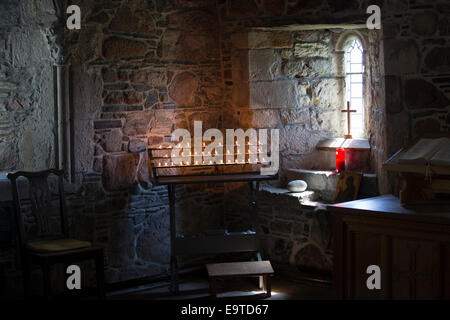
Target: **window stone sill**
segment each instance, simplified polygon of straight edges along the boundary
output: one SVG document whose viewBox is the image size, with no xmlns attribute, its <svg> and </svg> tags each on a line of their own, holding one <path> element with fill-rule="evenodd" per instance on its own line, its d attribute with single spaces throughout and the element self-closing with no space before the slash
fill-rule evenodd
<svg viewBox="0 0 450 320">
<path fill-rule="evenodd" d="M 365 150 L 369 151 L 371 148 L 369 141 L 366 139 L 354 139 L 336 138 L 327 139 L 320 142 L 316 147 L 316 148 L 320 150 L 334 150 L 339 148 L 357 150 Z"/>
</svg>

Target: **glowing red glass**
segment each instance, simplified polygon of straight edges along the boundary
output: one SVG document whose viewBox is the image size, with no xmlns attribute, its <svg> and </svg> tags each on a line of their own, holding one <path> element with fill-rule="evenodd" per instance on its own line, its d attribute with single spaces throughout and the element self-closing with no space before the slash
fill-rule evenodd
<svg viewBox="0 0 450 320">
<path fill-rule="evenodd" d="M 339 172 L 345 171 L 345 150 L 340 148 L 336 150 L 336 171 Z"/>
</svg>

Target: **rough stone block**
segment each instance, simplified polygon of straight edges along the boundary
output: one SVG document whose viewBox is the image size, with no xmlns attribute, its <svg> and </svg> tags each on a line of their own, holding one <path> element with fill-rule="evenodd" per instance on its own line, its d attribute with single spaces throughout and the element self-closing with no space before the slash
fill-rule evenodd
<svg viewBox="0 0 450 320">
<path fill-rule="evenodd" d="M 268 243 L 262 247 L 267 250 L 271 260 L 281 263 L 289 264 L 289 259 L 292 253 L 293 247 L 293 242 L 288 239 L 272 236 L 268 238 Z"/>
<path fill-rule="evenodd" d="M 137 237 L 136 242 L 136 251 L 139 258 L 145 261 L 167 264 L 170 262 L 170 252 L 169 215 L 164 210 L 160 212 L 147 216 L 145 228 Z"/>
<path fill-rule="evenodd" d="M 166 85 L 167 83 L 165 72 L 159 70 L 149 69 L 141 69 L 136 71 L 135 71 L 130 74 L 130 81 L 133 83 L 144 84 L 156 87 L 161 87 Z"/>
<path fill-rule="evenodd" d="M 426 67 L 433 71 L 442 72 L 446 72 L 450 71 L 450 47 L 435 47 L 428 52 L 425 58 L 425 61 Z"/>
<path fill-rule="evenodd" d="M 248 18 L 253 16 L 257 13 L 258 9 L 255 0 L 230 0 L 226 3 L 228 4 L 228 9 L 227 14 L 234 17 L 244 19 L 244 18 Z"/>
<path fill-rule="evenodd" d="M 89 26 L 81 29 L 79 36 L 78 45 L 78 55 L 82 62 L 89 62 L 95 60 L 101 56 L 101 43 L 103 38 L 101 30 L 98 26 Z M 111 50 L 109 53 L 114 54 Z"/>
<path fill-rule="evenodd" d="M 19 159 L 18 158 L 18 154 L 16 149 L 12 144 L 0 143 L 0 170 L 5 171 L 7 171 L 16 168 L 18 164 Z"/>
<path fill-rule="evenodd" d="M 38 28 L 27 28 L 11 33 L 10 45 L 12 49 L 12 59 L 14 67 L 28 67 L 41 65 L 47 61 L 49 62 L 51 58 L 48 42 L 45 36 L 45 32 Z M 28 49 L 33 47 L 33 50 Z"/>
<path fill-rule="evenodd" d="M 307 268 L 324 272 L 332 272 L 332 262 L 326 258 L 325 253 L 321 252 L 320 248 L 312 244 L 308 244 L 298 251 L 295 256 L 295 264 L 300 267 Z"/>
<path fill-rule="evenodd" d="M 122 150 L 122 139 L 123 135 L 120 129 L 112 129 L 109 133 L 105 134 L 105 151 L 110 152 L 118 152 Z"/>
<path fill-rule="evenodd" d="M 267 109 L 269 110 L 256 110 L 252 111 L 250 115 L 251 119 L 251 123 L 253 128 L 264 128 L 277 127 L 278 125 L 278 112 L 277 110 L 273 110 Z"/>
<path fill-rule="evenodd" d="M 278 71 L 280 66 L 280 59 L 278 55 L 274 50 L 270 49 L 266 49 L 262 50 L 249 50 L 249 77 L 250 81 L 258 81 L 271 80 L 275 79 L 278 75 Z"/>
<path fill-rule="evenodd" d="M 423 119 L 416 122 L 414 126 L 414 134 L 419 137 L 430 133 L 436 133 L 441 131 L 441 125 L 439 121 L 433 118 L 426 118 L 428 119 Z"/>
<path fill-rule="evenodd" d="M 289 221 L 277 220 L 275 220 L 270 223 L 270 232 L 273 233 L 290 234 L 292 230 L 292 223 Z"/>
<path fill-rule="evenodd" d="M 305 154 L 311 152 L 315 147 L 323 138 L 321 135 L 315 134 L 309 130 L 305 129 L 302 125 L 295 125 L 291 126 L 287 126 L 280 129 L 280 151 L 287 154 Z M 302 178 L 297 180 L 303 180 Z"/>
<path fill-rule="evenodd" d="M 193 8 L 202 7 L 206 7 L 211 4 L 210 0 L 178 0 L 178 3 L 184 7 Z"/>
<path fill-rule="evenodd" d="M 15 0 L 5 0 L 1 2 L 0 19 L 0 26 L 7 26 L 16 25 L 19 23 L 20 13 L 20 7 Z"/>
<path fill-rule="evenodd" d="M 318 42 L 319 40 L 319 36 L 320 32 L 316 30 L 305 30 L 303 31 L 299 31 L 295 33 L 294 38 L 296 41 L 309 42 Z"/>
<path fill-rule="evenodd" d="M 150 128 L 150 121 L 152 117 L 151 113 L 145 112 L 138 113 L 132 113 L 127 115 L 125 123 L 123 129 L 123 133 L 127 136 L 145 135 L 149 132 Z"/>
<path fill-rule="evenodd" d="M 280 15 L 284 13 L 285 11 L 286 4 L 284 0 L 264 0 L 263 3 L 263 8 L 266 14 L 275 15 Z"/>
<path fill-rule="evenodd" d="M 75 65 L 70 68 L 74 83 L 78 85 L 73 86 L 74 106 L 74 119 L 77 123 L 80 119 L 87 120 L 95 119 L 99 117 L 101 111 L 99 107 L 102 105 L 102 97 L 103 81 L 100 72 L 95 72 L 95 70 L 86 70 L 85 66 Z"/>
<path fill-rule="evenodd" d="M 401 97 L 401 81 L 399 77 L 395 76 L 386 76 L 385 79 L 386 104 L 386 111 L 388 114 L 392 114 L 396 113 L 401 112 L 403 107 Z"/>
<path fill-rule="evenodd" d="M 105 104 L 121 104 L 125 101 L 124 100 L 123 92 L 118 91 L 120 92 L 111 92 L 106 95 L 103 100 Z"/>
<path fill-rule="evenodd" d="M 213 35 L 217 32 L 218 28 L 218 20 L 216 16 L 205 10 L 194 10 L 190 11 L 177 12 L 168 16 L 168 23 L 172 29 L 188 31 L 197 34 L 202 34 Z"/>
<path fill-rule="evenodd" d="M 147 148 L 147 142 L 140 139 L 131 139 L 129 143 L 129 151 L 134 153 L 138 153 L 146 150 Z"/>
<path fill-rule="evenodd" d="M 450 105 L 450 101 L 439 89 L 429 82 L 422 79 L 410 79 L 406 81 L 404 87 L 405 97 L 405 101 L 410 109 L 437 108 L 444 108 Z"/>
<path fill-rule="evenodd" d="M 138 104 L 142 104 L 143 102 L 144 97 L 143 93 L 135 91 L 136 90 L 129 90 L 131 91 L 127 91 L 123 92 L 123 100 L 125 104 L 134 105 Z"/>
<path fill-rule="evenodd" d="M 141 10 L 137 11 L 133 10 L 128 6 L 124 6 L 119 8 L 116 13 L 109 26 L 109 29 L 112 31 L 128 33 L 138 33 L 149 34 L 154 33 L 155 29 L 154 22 L 152 16 L 149 12 L 145 10 Z"/>
<path fill-rule="evenodd" d="M 135 237 L 134 232 L 133 223 L 131 219 L 114 219 L 111 223 L 111 234 L 115 236 L 110 238 L 108 243 L 109 247 L 108 261 L 111 266 L 120 267 L 129 265 L 133 263 L 136 252 L 135 253 L 134 240 Z"/>
<path fill-rule="evenodd" d="M 285 109 L 280 111 L 280 117 L 283 124 L 283 125 L 300 124 L 304 124 L 308 129 L 310 126 L 311 121 L 310 119 L 311 115 L 309 109 Z"/>
<path fill-rule="evenodd" d="M 436 13 L 432 12 L 420 12 L 422 13 L 417 13 L 410 19 L 411 31 L 416 34 L 420 36 L 428 37 L 434 35 L 437 30 L 438 24 L 439 19 Z"/>
<path fill-rule="evenodd" d="M 298 89 L 294 81 L 284 80 L 286 81 L 262 82 L 250 83 L 250 105 L 252 109 L 271 108 L 293 108 L 298 106 L 297 98 L 298 94 Z"/>
<path fill-rule="evenodd" d="M 0 89 L 9 90 L 15 90 L 17 88 L 17 84 L 13 83 L 14 82 L 4 81 L 0 81 Z"/>
<path fill-rule="evenodd" d="M 120 120 L 96 120 L 98 121 L 94 121 L 94 129 L 103 129 L 116 128 L 120 128 L 122 125 L 122 121 Z"/>
<path fill-rule="evenodd" d="M 343 106 L 343 102 L 342 100 L 344 88 L 344 81 L 339 79 L 322 79 L 313 81 L 312 86 L 312 90 L 313 94 L 312 97 L 312 101 L 314 105 L 322 108 L 330 109 L 339 108 Z"/>
<path fill-rule="evenodd" d="M 203 100 L 204 104 L 219 103 L 222 101 L 223 93 L 223 88 L 219 86 L 202 86 L 200 90 L 200 94 L 199 97 Z"/>
<path fill-rule="evenodd" d="M 176 75 L 173 79 L 168 88 L 168 92 L 171 99 L 178 104 L 183 105 L 193 105 L 195 101 L 195 97 L 194 93 L 197 91 L 199 84 L 199 80 L 196 75 L 190 72 L 183 72 Z"/>
<path fill-rule="evenodd" d="M 288 31 L 257 32 L 256 32 L 240 33 L 236 33 L 231 36 L 232 44 L 235 48 L 242 49 L 287 49 L 292 47 L 292 33 Z"/>
<path fill-rule="evenodd" d="M 389 39 L 384 41 L 385 55 L 385 69 L 387 75 L 396 75 L 412 73 L 416 73 L 420 64 L 419 51 L 416 44 L 414 40 L 394 40 Z"/>
<path fill-rule="evenodd" d="M 103 46 L 103 56 L 108 60 L 112 60 L 125 58 L 136 57 L 143 57 L 147 51 L 147 45 L 143 42 L 116 37 L 110 37 L 104 41 Z"/>
<path fill-rule="evenodd" d="M 157 91 L 155 90 L 153 90 L 149 92 L 147 96 L 144 104 L 145 108 L 150 108 L 159 102 L 159 96 Z"/>
<path fill-rule="evenodd" d="M 329 46 L 326 44 L 317 42 L 314 42 L 310 43 L 296 43 L 294 47 L 294 56 L 298 58 L 314 57 L 327 58 L 328 58 L 329 54 Z"/>
<path fill-rule="evenodd" d="M 288 61 L 282 63 L 280 72 L 287 77 L 292 78 L 300 78 L 304 77 L 307 78 L 311 77 L 312 78 L 326 75 L 330 73 L 330 65 L 328 60 L 324 59 L 304 59 L 300 60 Z"/>
<path fill-rule="evenodd" d="M 219 59 L 219 47 L 218 38 L 207 35 L 198 35 L 183 31 L 170 30 L 166 30 L 163 36 L 162 43 L 162 58 L 165 60 L 171 60 L 183 62 L 192 62 L 196 63 L 206 61 L 210 61 Z"/>
<path fill-rule="evenodd" d="M 136 180 L 136 172 L 137 166 L 139 162 L 139 154 L 116 154 L 114 155 L 106 155 L 103 157 L 104 161 L 103 166 L 104 170 L 103 175 L 103 180 L 105 189 L 113 191 L 114 190 L 119 190 L 127 188 L 131 186 Z"/>
</svg>

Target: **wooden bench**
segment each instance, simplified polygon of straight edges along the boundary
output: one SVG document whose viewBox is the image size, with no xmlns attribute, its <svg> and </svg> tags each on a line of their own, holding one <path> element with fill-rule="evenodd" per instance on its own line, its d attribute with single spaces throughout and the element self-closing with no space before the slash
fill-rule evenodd
<svg viewBox="0 0 450 320">
<path fill-rule="evenodd" d="M 270 277 L 275 273 L 269 261 L 251 261 L 249 262 L 236 262 L 228 263 L 210 264 L 206 265 L 210 282 L 210 293 L 212 298 L 216 298 L 217 293 L 216 284 L 217 277 L 218 278 L 257 277 L 263 277 L 263 287 L 262 289 L 266 291 L 266 296 L 271 297 L 271 288 Z"/>
</svg>

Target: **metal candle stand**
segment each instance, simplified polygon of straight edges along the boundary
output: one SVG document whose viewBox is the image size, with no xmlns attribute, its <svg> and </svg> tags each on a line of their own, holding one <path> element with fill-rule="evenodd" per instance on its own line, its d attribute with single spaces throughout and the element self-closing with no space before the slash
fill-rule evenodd
<svg viewBox="0 0 450 320">
<path fill-rule="evenodd" d="M 168 186 L 170 213 L 171 257 L 170 261 L 171 277 L 170 291 L 179 293 L 178 276 L 178 258 L 184 255 L 225 253 L 236 252 L 254 252 L 257 260 L 261 261 L 258 233 L 258 211 L 257 194 L 260 182 L 278 179 L 278 175 L 264 175 L 256 171 L 233 173 L 224 173 L 221 169 L 241 165 L 258 165 L 269 164 L 263 156 L 263 162 L 250 163 L 246 161 L 250 154 L 246 152 L 244 163 L 236 161 L 232 163 L 227 161 L 216 163 L 205 163 L 197 164 L 191 159 L 196 154 L 191 152 L 189 156 L 191 161 L 175 164 L 168 155 L 155 155 L 156 151 L 162 153 L 172 151 L 175 147 L 159 145 L 148 149 L 155 184 Z M 205 235 L 187 236 L 177 235 L 175 204 L 176 185 L 211 183 L 226 183 L 229 182 L 248 182 L 250 189 L 250 199 L 252 230 L 245 232 L 237 232 L 212 235 Z M 160 169 L 187 168 L 206 167 L 215 169 L 215 174 L 159 175 Z M 239 147 L 239 145 L 229 146 L 225 145 L 226 149 Z M 262 145 L 258 145 L 258 155 L 262 154 L 259 149 Z M 202 156 L 206 146 L 202 145 Z M 249 143 L 246 148 L 250 149 Z"/>
</svg>

